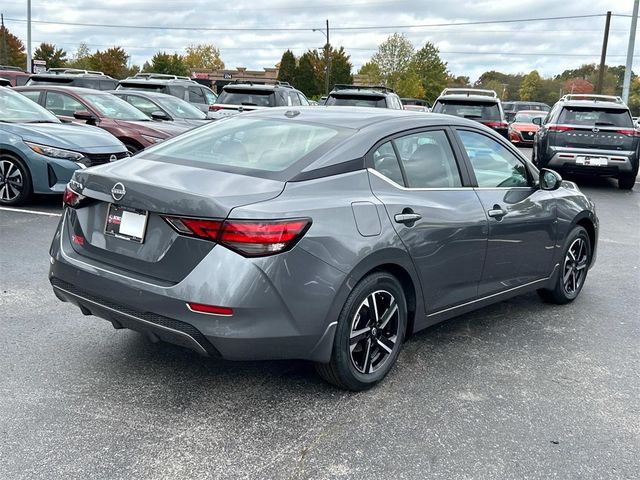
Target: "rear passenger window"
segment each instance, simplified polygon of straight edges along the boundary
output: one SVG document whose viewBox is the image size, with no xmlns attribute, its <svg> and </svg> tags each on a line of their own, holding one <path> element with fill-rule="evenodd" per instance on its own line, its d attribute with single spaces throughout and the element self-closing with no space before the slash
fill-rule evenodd
<svg viewBox="0 0 640 480">
<path fill-rule="evenodd" d="M 404 186 L 404 183 L 401 170 L 399 165 L 398 160 L 391 142 L 387 142 L 378 148 L 373 154 L 374 169 L 386 177 L 398 184 Z"/>
<path fill-rule="evenodd" d="M 298 95 L 300 100 L 300 104 L 304 106 L 308 106 L 309 104 L 309 103 L 306 97 L 302 94 L 298 92 Z"/>
<path fill-rule="evenodd" d="M 467 153 L 479 187 L 488 188 L 505 187 L 529 187 L 528 177 L 524 163 L 505 147 L 494 139 L 479 133 L 461 130 L 458 133 Z"/>
<path fill-rule="evenodd" d="M 300 100 L 296 92 L 289 92 L 289 96 L 291 100 L 291 105 L 295 106 L 299 106 L 300 104 Z"/>
<path fill-rule="evenodd" d="M 83 111 L 87 109 L 79 102 L 68 95 L 56 92 L 50 91 L 46 93 L 46 108 L 56 115 L 71 117 L 73 117 L 74 113 L 78 111 Z"/>
<path fill-rule="evenodd" d="M 201 88 L 199 87 L 189 87 L 189 101 L 192 103 L 202 104 L 206 104 L 207 103 L 205 99 L 204 94 Z"/>
<path fill-rule="evenodd" d="M 457 166 L 456 160 L 445 132 L 440 130 L 419 133 L 399 138 L 394 140 L 400 155 L 408 186 L 414 188 L 449 188 L 462 186 L 460 175 Z"/>
</svg>

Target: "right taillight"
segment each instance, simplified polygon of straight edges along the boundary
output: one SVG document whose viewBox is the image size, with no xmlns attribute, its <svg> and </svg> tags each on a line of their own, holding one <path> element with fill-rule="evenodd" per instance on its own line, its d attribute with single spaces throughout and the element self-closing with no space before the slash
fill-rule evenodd
<svg viewBox="0 0 640 480">
<path fill-rule="evenodd" d="M 615 133 L 631 136 L 638 137 L 640 137 L 640 130 L 632 129 L 619 129 L 621 130 L 616 130 Z"/>
<path fill-rule="evenodd" d="M 63 205 L 73 208 L 77 208 L 85 197 L 81 195 L 73 190 L 67 185 L 63 193 Z"/>
<path fill-rule="evenodd" d="M 164 218 L 178 233 L 216 242 L 245 256 L 254 257 L 271 255 L 283 252 L 292 248 L 308 229 L 312 220 L 307 218 L 299 219 L 267 220 L 254 221 L 246 220 L 225 220 L 227 221 L 166 216 Z"/>
<path fill-rule="evenodd" d="M 223 109 L 224 107 L 217 105 L 210 105 L 209 107 L 209 111 L 218 111 Z"/>
<path fill-rule="evenodd" d="M 575 129 L 574 128 L 570 126 L 564 125 L 549 125 L 548 128 L 549 131 L 562 132 L 563 132 Z"/>
</svg>

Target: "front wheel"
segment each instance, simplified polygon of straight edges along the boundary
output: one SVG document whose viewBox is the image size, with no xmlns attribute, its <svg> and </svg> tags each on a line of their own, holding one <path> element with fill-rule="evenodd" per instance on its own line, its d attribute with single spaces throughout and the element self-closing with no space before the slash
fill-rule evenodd
<svg viewBox="0 0 640 480">
<path fill-rule="evenodd" d="M 584 284 L 588 271 L 591 260 L 592 248 L 590 239 L 585 229 L 580 226 L 576 226 L 570 233 L 566 240 L 562 262 L 562 266 L 553 289 L 539 289 L 538 293 L 542 299 L 550 303 L 561 304 L 565 304 L 573 301 L 579 294 Z"/>
<path fill-rule="evenodd" d="M 316 368 L 321 377 L 338 387 L 354 391 L 364 390 L 371 387 L 383 379 L 395 364 L 405 337 L 407 322 L 407 309 L 405 296 L 401 285 L 395 277 L 385 272 L 376 272 L 365 277 L 350 293 L 338 319 L 331 360 L 326 364 L 316 364 Z"/>
<path fill-rule="evenodd" d="M 32 191 L 31 178 L 28 170 L 22 161 L 9 155 L 0 156 L 0 205 L 17 205 L 25 203 L 31 197 Z"/>
</svg>

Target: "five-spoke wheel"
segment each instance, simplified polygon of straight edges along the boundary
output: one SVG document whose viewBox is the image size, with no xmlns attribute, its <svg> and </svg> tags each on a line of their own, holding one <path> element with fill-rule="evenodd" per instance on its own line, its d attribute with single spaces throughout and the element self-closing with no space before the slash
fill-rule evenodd
<svg viewBox="0 0 640 480">
<path fill-rule="evenodd" d="M 10 156 L 2 156 L 0 159 L 0 204 L 13 205 L 24 202 L 30 196 L 30 180 L 26 171 L 22 163 L 16 159 Z"/>
</svg>

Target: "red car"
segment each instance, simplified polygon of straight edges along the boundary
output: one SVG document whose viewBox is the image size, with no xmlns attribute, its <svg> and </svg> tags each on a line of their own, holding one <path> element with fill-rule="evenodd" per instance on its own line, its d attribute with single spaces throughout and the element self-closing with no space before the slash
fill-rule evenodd
<svg viewBox="0 0 640 480">
<path fill-rule="evenodd" d="M 152 121 L 148 116 L 125 101 L 109 93 L 103 91 L 84 88 L 46 85 L 35 85 L 14 88 L 20 93 L 46 108 L 62 120 L 94 125 L 104 129 L 119 139 L 126 147 L 133 154 L 147 147 L 184 132 L 188 128 L 175 126 L 168 123 Z"/>
<path fill-rule="evenodd" d="M 524 110 L 516 113 L 514 120 L 509 126 L 509 138 L 512 143 L 522 145 L 532 145 L 533 143 L 535 134 L 540 127 L 533 123 L 533 119 L 539 117 L 544 118 L 548 112 L 544 112 L 533 110 Z"/>
</svg>

